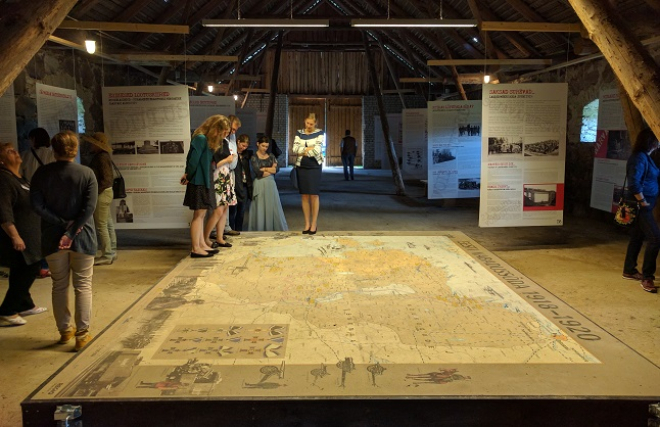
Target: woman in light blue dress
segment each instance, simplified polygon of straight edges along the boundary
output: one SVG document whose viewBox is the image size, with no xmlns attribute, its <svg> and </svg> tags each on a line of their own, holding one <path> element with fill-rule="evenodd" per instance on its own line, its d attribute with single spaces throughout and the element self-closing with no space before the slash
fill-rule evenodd
<svg viewBox="0 0 660 427">
<path fill-rule="evenodd" d="M 288 227 L 286 222 L 274 176 L 277 171 L 277 161 L 273 155 L 267 153 L 270 142 L 270 137 L 260 137 L 257 143 L 257 152 L 251 157 L 250 162 L 253 175 L 254 176 L 252 201 L 249 212 L 248 230 L 252 231 L 288 231 Z"/>
</svg>

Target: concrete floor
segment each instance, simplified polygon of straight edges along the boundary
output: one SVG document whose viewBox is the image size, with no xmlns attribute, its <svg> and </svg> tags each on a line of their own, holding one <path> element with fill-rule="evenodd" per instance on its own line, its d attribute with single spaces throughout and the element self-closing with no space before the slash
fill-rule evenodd
<svg viewBox="0 0 660 427">
<path fill-rule="evenodd" d="M 478 227 L 478 200 L 427 201 L 422 185 L 408 185 L 406 198 L 395 196 L 388 171 L 356 171 L 356 181 L 346 183 L 339 169 L 328 169 L 324 174 L 319 230 L 352 231 L 386 230 L 391 231 L 460 230 L 593 321 L 655 364 L 660 366 L 660 295 L 645 293 L 638 283 L 621 279 L 621 269 L 627 238 L 624 232 L 607 222 L 567 217 L 563 227 L 543 227 L 482 229 Z M 113 266 L 96 267 L 94 279 L 93 333 L 97 334 L 187 255 L 187 230 L 148 230 L 144 231 L 119 231 L 120 258 Z M 50 313 L 28 318 L 29 323 L 21 328 L 0 328 L 0 385 L 0 426 L 21 426 L 20 402 L 74 355 L 72 345 L 61 346 L 54 344 L 58 336 L 52 317 Z M 303 221 L 299 203 L 300 198 L 287 182 L 288 172 L 283 170 L 278 177 L 278 185 L 290 230 L 302 230 Z M 50 307 L 50 281 L 45 279 L 35 281 L 32 294 L 37 304 Z M 7 280 L 0 280 L 0 293 L 4 294 Z M 240 236 L 233 241 L 240 244 Z"/>
</svg>

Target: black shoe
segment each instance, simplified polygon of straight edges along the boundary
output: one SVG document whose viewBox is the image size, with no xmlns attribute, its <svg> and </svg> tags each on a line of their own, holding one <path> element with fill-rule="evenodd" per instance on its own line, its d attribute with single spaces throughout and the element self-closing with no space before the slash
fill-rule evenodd
<svg viewBox="0 0 660 427">
<path fill-rule="evenodd" d="M 204 255 L 205 254 L 200 254 L 192 252 L 190 254 L 191 259 L 192 258 L 204 258 L 211 257 L 215 254 L 208 253 Z"/>
<path fill-rule="evenodd" d="M 302 230 L 302 234 L 310 234 L 310 230 L 308 229 L 303 231 Z"/>
<path fill-rule="evenodd" d="M 312 232 L 311 228 L 308 233 L 310 235 L 315 235 L 317 232 L 317 230 L 313 230 Z"/>
<path fill-rule="evenodd" d="M 218 251 L 220 250 L 214 249 L 210 250 L 206 250 L 207 253 L 214 255 L 220 252 Z"/>
<path fill-rule="evenodd" d="M 213 248 L 222 247 L 228 248 L 233 246 L 229 243 L 228 242 L 222 243 L 215 241 L 212 245 Z"/>
</svg>

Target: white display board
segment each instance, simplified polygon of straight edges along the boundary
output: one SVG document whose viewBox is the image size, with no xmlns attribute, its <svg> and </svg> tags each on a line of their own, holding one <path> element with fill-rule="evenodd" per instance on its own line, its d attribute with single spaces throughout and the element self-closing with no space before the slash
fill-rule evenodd
<svg viewBox="0 0 660 427">
<path fill-rule="evenodd" d="M 482 101 L 430 101 L 428 105 L 428 199 L 434 199 L 479 197 L 481 181 L 481 147 Z"/>
<path fill-rule="evenodd" d="M 546 84 L 513 84 L 483 85 L 483 96 L 481 185 L 479 227 L 530 226 L 563 225 L 564 185 L 566 146 L 567 83 L 550 83 Z"/>
<path fill-rule="evenodd" d="M 16 118 L 13 82 L 0 97 L 0 142 L 4 143 L 9 142 L 13 143 L 16 149 L 18 149 Z"/>
<path fill-rule="evenodd" d="M 381 161 L 381 169 L 389 170 L 390 168 L 389 158 L 387 153 L 386 142 L 382 130 L 382 126 L 380 116 L 374 116 L 374 131 L 375 149 L 374 158 Z M 400 162 L 401 161 L 402 155 L 403 136 L 402 115 L 399 113 L 386 114 L 389 126 L 390 137 L 393 141 L 396 155 Z"/>
<path fill-rule="evenodd" d="M 65 130 L 69 130 L 78 133 L 78 127 L 77 100 L 77 91 L 36 83 L 36 92 L 37 114 L 38 126 L 45 129 L 51 137 L 60 132 Z"/>
<path fill-rule="evenodd" d="M 402 113 L 402 173 L 404 178 L 409 179 L 427 179 L 427 143 L 428 139 L 427 132 L 427 109 L 404 109 Z"/>
<path fill-rule="evenodd" d="M 186 188 L 179 181 L 185 170 L 186 157 L 190 143 L 190 122 L 188 89 L 184 86 L 136 86 L 132 87 L 103 87 L 104 129 L 113 147 L 113 159 L 125 178 L 127 198 L 113 201 L 113 210 L 117 228 L 132 229 L 163 228 L 183 228 L 188 227 L 192 212 L 182 204 Z"/>
<path fill-rule="evenodd" d="M 622 187 L 625 177 L 627 160 L 631 153 L 631 145 L 628 132 L 625 124 L 623 110 L 618 89 L 600 91 L 599 99 L 597 134 L 594 152 L 594 168 L 593 173 L 590 206 L 597 209 L 615 213 L 622 191 Z"/>
<path fill-rule="evenodd" d="M 232 96 L 189 96 L 190 118 L 190 128 L 192 132 L 205 121 L 209 117 L 213 115 L 220 114 L 227 116 L 235 114 L 235 106 L 236 102 Z"/>
</svg>

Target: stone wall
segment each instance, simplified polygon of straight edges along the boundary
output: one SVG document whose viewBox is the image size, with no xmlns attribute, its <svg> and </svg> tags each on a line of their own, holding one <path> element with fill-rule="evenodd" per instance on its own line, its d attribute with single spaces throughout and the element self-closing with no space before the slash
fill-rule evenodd
<svg viewBox="0 0 660 427">
<path fill-rule="evenodd" d="M 78 96 L 81 100 L 85 111 L 84 116 L 85 127 L 88 132 L 103 131 L 102 98 L 102 86 L 127 86 L 156 85 L 155 79 L 129 66 L 105 63 L 100 58 L 82 52 L 69 49 L 49 49 L 41 49 L 14 81 L 18 143 L 20 151 L 29 150 L 29 140 L 27 136 L 30 130 L 37 127 L 36 84 L 40 83 L 76 91 Z"/>
</svg>

